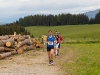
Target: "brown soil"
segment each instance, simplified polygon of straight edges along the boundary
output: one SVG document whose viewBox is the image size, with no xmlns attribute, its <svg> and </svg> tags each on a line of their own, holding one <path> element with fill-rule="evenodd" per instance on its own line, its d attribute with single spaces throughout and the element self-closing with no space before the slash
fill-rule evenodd
<svg viewBox="0 0 100 75">
<path fill-rule="evenodd" d="M 0 60 L 0 75 L 65 75 L 61 69 L 61 65 L 58 64 L 63 64 L 63 62 L 64 62 L 69 59 L 69 58 L 73 56 L 73 52 L 70 50 L 66 55 L 66 53 L 56 58 L 54 58 L 54 64 L 55 62 L 54 66 L 48 66 L 48 58 L 46 50 L 44 51 L 45 50 L 35 51 L 31 50 L 33 51 L 24 52 L 23 54 L 11 56 L 12 57 L 7 57 L 6 59 Z"/>
</svg>

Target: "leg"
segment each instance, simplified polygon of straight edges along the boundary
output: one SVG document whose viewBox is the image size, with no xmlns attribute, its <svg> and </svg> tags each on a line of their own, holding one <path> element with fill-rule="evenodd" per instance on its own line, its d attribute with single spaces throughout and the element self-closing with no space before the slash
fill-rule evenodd
<svg viewBox="0 0 100 75">
<path fill-rule="evenodd" d="M 49 65 L 53 65 L 53 61 L 54 49 L 50 48 L 47 48 L 48 55 L 49 61 Z"/>
<path fill-rule="evenodd" d="M 52 49 L 48 48 L 47 49 L 48 57 L 49 61 L 49 65 L 51 60 L 50 50 Z"/>
<path fill-rule="evenodd" d="M 43 41 L 44 45 L 45 47 L 45 41 Z"/>
<path fill-rule="evenodd" d="M 51 58 L 50 51 L 48 51 L 48 57 L 50 63 Z"/>
<path fill-rule="evenodd" d="M 54 53 L 54 49 L 51 49 L 50 54 L 51 60 L 53 60 Z"/>
<path fill-rule="evenodd" d="M 56 46 L 55 54 L 57 57 L 58 52 L 57 48 L 58 49 Z"/>
<path fill-rule="evenodd" d="M 59 55 L 60 45 L 59 43 L 57 51 L 59 53 L 56 55 Z"/>
</svg>

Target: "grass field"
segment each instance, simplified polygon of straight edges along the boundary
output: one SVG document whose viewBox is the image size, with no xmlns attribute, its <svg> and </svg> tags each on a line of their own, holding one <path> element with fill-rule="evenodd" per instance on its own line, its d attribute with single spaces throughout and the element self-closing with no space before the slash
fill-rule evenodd
<svg viewBox="0 0 100 75">
<path fill-rule="evenodd" d="M 64 63 L 63 61 L 62 68 L 65 72 L 66 75 L 100 75 L 100 44 L 63 44 L 62 49 L 61 47 L 61 51 L 62 55 L 64 53 L 66 53 L 66 56 L 62 58 L 69 57 L 69 59 L 67 59 Z M 69 53 L 70 51 L 72 52 L 68 55 L 68 51 Z M 68 56 L 70 56 L 71 54 L 71 57 Z"/>
<path fill-rule="evenodd" d="M 68 26 L 49 26 L 51 27 L 45 26 L 36 26 L 26 27 L 27 30 L 31 32 L 32 35 L 33 33 L 34 37 L 39 37 L 43 34 L 48 34 L 47 31 L 51 29 L 53 32 L 54 33 L 56 32 L 54 31 L 59 31 L 64 38 L 85 38 L 83 37 L 90 38 L 100 38 L 100 25 L 72 25 Z"/>
</svg>

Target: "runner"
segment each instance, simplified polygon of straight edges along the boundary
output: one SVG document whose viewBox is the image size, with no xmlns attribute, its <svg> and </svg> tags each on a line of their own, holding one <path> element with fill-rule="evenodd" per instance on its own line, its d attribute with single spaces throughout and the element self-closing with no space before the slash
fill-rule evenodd
<svg viewBox="0 0 100 75">
<path fill-rule="evenodd" d="M 58 39 L 58 44 L 59 42 L 58 48 L 58 52 L 57 56 L 59 56 L 60 44 L 62 41 L 62 37 L 60 36 L 60 32 L 57 33 Z"/>
<path fill-rule="evenodd" d="M 49 61 L 49 65 L 53 65 L 54 64 L 53 61 L 54 49 L 54 36 L 52 34 L 52 30 L 49 30 L 48 33 L 49 35 L 47 37 L 47 49 Z"/>
<path fill-rule="evenodd" d="M 58 47 L 58 42 L 55 36 L 54 43 L 54 48 L 55 52 L 53 53 L 55 53 L 55 57 L 57 57 L 58 51 L 57 53 Z"/>
<path fill-rule="evenodd" d="M 47 37 L 44 33 L 43 39 L 43 43 L 45 47 L 46 45 Z"/>
<path fill-rule="evenodd" d="M 58 56 L 59 55 L 58 52 L 59 49 L 58 49 L 60 39 L 59 40 L 58 32 L 56 32 L 55 35 L 56 41 L 57 39 L 57 44 L 58 46 L 56 47 L 57 51 L 55 52 L 56 54 L 54 55 Z"/>
</svg>

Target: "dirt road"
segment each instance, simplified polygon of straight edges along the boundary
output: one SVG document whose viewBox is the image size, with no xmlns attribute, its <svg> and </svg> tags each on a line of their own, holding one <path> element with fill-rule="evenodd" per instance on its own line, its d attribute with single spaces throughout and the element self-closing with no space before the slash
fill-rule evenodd
<svg viewBox="0 0 100 75">
<path fill-rule="evenodd" d="M 11 57 L 5 58 L 7 59 L 0 60 L 0 75 L 63 75 L 60 70 L 60 66 L 59 66 L 56 64 L 57 62 L 55 59 L 54 63 L 55 61 L 55 65 L 53 66 L 48 66 L 48 62 L 47 55 L 46 51 L 41 50 L 39 51 L 35 51 L 31 50 L 33 51 L 24 52 L 23 54 L 19 55 L 15 55 Z M 58 58 L 54 58 L 56 59 Z"/>
</svg>

